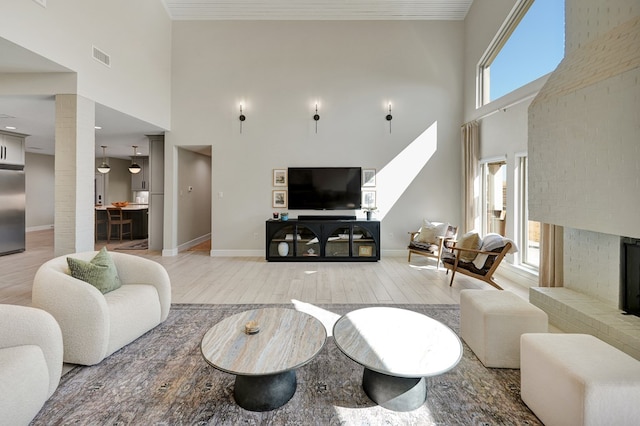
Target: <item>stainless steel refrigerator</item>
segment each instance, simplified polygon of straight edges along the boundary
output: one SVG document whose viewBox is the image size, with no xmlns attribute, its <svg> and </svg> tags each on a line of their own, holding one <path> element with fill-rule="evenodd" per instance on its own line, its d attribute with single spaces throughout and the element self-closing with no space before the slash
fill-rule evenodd
<svg viewBox="0 0 640 426">
<path fill-rule="evenodd" d="M 25 180 L 24 165 L 0 164 L 0 255 L 3 255 L 25 251 L 25 206 L 26 202 L 25 191 Z"/>
</svg>

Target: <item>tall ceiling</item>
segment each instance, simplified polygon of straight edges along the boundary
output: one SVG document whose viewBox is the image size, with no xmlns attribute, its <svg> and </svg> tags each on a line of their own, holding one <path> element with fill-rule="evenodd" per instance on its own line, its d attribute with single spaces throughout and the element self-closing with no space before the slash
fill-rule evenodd
<svg viewBox="0 0 640 426">
<path fill-rule="evenodd" d="M 55 123 L 55 96 L 35 95 L 26 96 L 18 95 L 10 96 L 0 96 L 0 130 L 15 132 L 29 135 L 26 140 L 26 152 L 54 155 Z M 145 134 L 161 134 L 163 130 L 155 126 L 102 105 L 96 103 L 96 126 L 103 127 L 96 131 L 95 154 L 102 156 L 101 145 L 107 145 L 107 156 L 126 159 L 133 155 L 133 145 L 139 146 L 138 155 L 148 155 L 148 141 Z M 0 73 L 25 73 L 70 72 L 72 71 L 45 58 L 4 39 L 0 38 Z"/>
<path fill-rule="evenodd" d="M 161 0 L 172 20 L 464 20 L 473 0 Z M 28 134 L 26 147 L 28 152 L 54 154 L 55 112 L 55 100 L 53 96 L 16 96 L 0 96 L 0 129 Z M 138 155 L 148 154 L 147 134 L 159 134 L 163 129 L 96 103 L 96 125 L 103 128 L 96 131 L 96 156 L 102 156 L 101 145 L 107 145 L 107 155 L 111 157 L 128 158 L 133 154 L 133 145 L 139 145 Z M 0 38 L 0 73 L 70 72 L 70 70 L 8 41 Z M 6 129 L 7 125 L 16 129 Z"/>
<path fill-rule="evenodd" d="M 464 20 L 473 0 L 194 0 L 162 0 L 173 20 Z"/>
</svg>

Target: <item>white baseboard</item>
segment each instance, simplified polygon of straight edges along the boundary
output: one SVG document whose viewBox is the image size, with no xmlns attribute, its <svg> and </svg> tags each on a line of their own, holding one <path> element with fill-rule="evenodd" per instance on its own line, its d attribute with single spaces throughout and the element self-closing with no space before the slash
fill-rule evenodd
<svg viewBox="0 0 640 426">
<path fill-rule="evenodd" d="M 209 233 L 207 234 L 206 234 L 191 240 L 178 246 L 177 251 L 178 249 L 178 252 L 189 250 L 191 248 L 208 240 L 211 239 L 211 234 Z"/>
<path fill-rule="evenodd" d="M 54 228 L 54 225 L 52 224 L 48 224 L 50 225 L 43 225 L 30 227 L 26 228 L 25 232 L 32 232 L 36 231 L 49 230 Z"/>
<path fill-rule="evenodd" d="M 405 247 L 405 249 L 381 249 L 381 256 L 388 257 L 407 257 L 408 255 L 408 251 Z"/>
<path fill-rule="evenodd" d="M 496 274 L 505 276 L 505 277 L 526 285 L 528 287 L 538 287 L 538 277 L 537 273 L 524 266 L 519 266 L 506 262 L 502 262 L 496 272 Z"/>
<path fill-rule="evenodd" d="M 260 257 L 265 258 L 265 252 L 262 248 L 257 250 L 210 250 L 210 256 L 215 257 Z"/>
<path fill-rule="evenodd" d="M 162 256 L 164 257 L 177 256 L 178 254 L 178 249 L 176 248 L 172 249 L 163 249 L 162 252 Z"/>
<path fill-rule="evenodd" d="M 228 249 L 230 250 L 220 249 L 215 250 L 213 248 L 210 252 L 210 257 L 260 257 L 265 258 L 265 250 L 261 249 Z M 407 257 L 407 249 L 392 249 L 390 250 L 384 250 L 381 252 L 381 256 L 388 257 Z M 177 255 L 179 251 L 187 250 L 189 248 L 199 243 L 189 245 L 187 248 L 183 248 L 189 243 L 180 246 L 180 249 L 171 249 L 169 250 L 165 249 L 161 252 L 163 256 L 173 256 Z"/>
</svg>

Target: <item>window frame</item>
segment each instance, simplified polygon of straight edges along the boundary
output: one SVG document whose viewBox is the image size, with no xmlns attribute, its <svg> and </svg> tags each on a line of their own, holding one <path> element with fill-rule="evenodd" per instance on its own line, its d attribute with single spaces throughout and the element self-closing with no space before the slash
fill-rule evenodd
<svg viewBox="0 0 640 426">
<path fill-rule="evenodd" d="M 487 224 L 489 218 L 487 208 L 488 199 L 487 188 L 487 167 L 491 164 L 500 164 L 506 167 L 506 173 L 508 177 L 509 169 L 506 155 L 505 156 L 492 157 L 479 160 L 480 170 L 480 198 L 481 206 L 480 211 L 481 215 L 480 220 L 481 220 L 480 231 L 482 236 L 486 236 L 489 231 Z M 506 178 L 507 186 L 506 191 L 509 192 L 508 182 L 508 178 Z M 506 198 L 503 202 L 507 203 Z"/>
<path fill-rule="evenodd" d="M 517 239 L 520 250 L 519 249 L 518 263 L 535 271 L 539 271 L 539 260 L 537 265 L 529 261 L 529 228 L 528 201 L 528 169 L 529 171 L 528 156 L 526 153 L 516 154 L 517 166 L 516 185 L 517 189 L 516 198 L 516 205 L 519 207 L 516 213 L 518 227 L 517 232 Z"/>
<path fill-rule="evenodd" d="M 490 67 L 493 62 L 524 17 L 535 0 L 519 0 L 514 6 L 479 61 L 476 70 L 476 108 L 479 108 L 491 102 L 490 95 Z"/>
</svg>

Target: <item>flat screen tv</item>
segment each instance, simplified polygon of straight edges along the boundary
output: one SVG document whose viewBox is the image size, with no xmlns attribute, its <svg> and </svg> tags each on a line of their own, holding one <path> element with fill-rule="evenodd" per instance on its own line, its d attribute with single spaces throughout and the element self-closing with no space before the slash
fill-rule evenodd
<svg viewBox="0 0 640 426">
<path fill-rule="evenodd" d="M 314 210 L 338 210 L 361 209 L 361 168 L 357 167 L 294 167 L 288 169 L 288 208 L 301 210 L 305 209 Z"/>
</svg>

